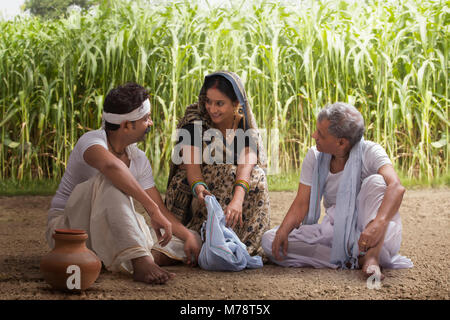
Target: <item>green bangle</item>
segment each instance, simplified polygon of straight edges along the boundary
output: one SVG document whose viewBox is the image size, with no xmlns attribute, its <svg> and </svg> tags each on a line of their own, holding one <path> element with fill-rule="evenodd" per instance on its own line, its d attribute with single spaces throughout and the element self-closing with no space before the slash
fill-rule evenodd
<svg viewBox="0 0 450 320">
<path fill-rule="evenodd" d="M 241 186 L 244 190 L 246 195 L 247 193 L 248 195 L 249 190 L 244 184 L 240 183 L 235 183 L 234 185 L 232 194 L 234 194 L 234 190 L 236 186 Z"/>
<path fill-rule="evenodd" d="M 202 185 L 208 190 L 209 190 L 208 187 L 205 182 L 201 181 L 197 181 L 199 182 L 195 182 L 192 187 L 192 192 L 195 198 L 197 198 L 198 197 L 195 191 L 196 186 L 198 185 Z"/>
<path fill-rule="evenodd" d="M 190 185 L 191 189 L 192 189 L 196 183 L 201 182 L 203 182 L 203 180 L 196 180 Z"/>
<path fill-rule="evenodd" d="M 242 180 L 236 180 L 235 183 L 236 184 L 240 183 L 245 185 L 248 191 L 250 188 L 249 183 L 247 181 L 240 179 Z"/>
</svg>

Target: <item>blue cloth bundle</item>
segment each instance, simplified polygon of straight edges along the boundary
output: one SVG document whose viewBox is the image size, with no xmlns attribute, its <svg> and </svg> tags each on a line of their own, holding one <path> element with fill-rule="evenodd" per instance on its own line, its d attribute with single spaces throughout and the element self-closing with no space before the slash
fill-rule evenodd
<svg viewBox="0 0 450 320">
<path fill-rule="evenodd" d="M 208 216 L 202 227 L 202 239 L 204 242 L 202 246 L 198 261 L 199 266 L 203 269 L 213 271 L 240 271 L 246 268 L 259 268 L 263 266 L 262 258 L 258 256 L 251 257 L 248 252 L 245 244 L 243 244 L 235 233 L 231 228 L 225 226 L 225 217 L 222 209 L 215 196 L 206 196 L 205 201 L 208 213 Z"/>
</svg>

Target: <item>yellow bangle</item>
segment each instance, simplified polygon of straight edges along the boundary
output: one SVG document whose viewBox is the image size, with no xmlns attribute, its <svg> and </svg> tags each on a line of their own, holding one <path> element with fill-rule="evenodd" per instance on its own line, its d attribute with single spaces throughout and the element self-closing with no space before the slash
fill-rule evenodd
<svg viewBox="0 0 450 320">
<path fill-rule="evenodd" d="M 235 185 L 240 183 L 245 185 L 245 186 L 247 189 L 248 191 L 250 188 L 249 183 L 247 181 L 243 180 L 236 180 Z"/>
<path fill-rule="evenodd" d="M 191 185 L 191 190 L 195 184 L 199 182 L 203 182 L 203 180 L 195 180 Z"/>
<path fill-rule="evenodd" d="M 249 190 L 244 184 L 240 183 L 235 183 L 233 187 L 233 191 L 232 193 L 234 196 L 234 191 L 237 186 L 239 186 L 243 188 L 245 192 L 246 195 L 249 191 Z"/>
</svg>

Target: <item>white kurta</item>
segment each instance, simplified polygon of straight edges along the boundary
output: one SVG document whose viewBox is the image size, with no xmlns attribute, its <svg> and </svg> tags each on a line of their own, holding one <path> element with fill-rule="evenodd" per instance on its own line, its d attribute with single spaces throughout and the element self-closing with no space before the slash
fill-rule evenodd
<svg viewBox="0 0 450 320">
<path fill-rule="evenodd" d="M 288 247 L 287 254 L 282 261 L 275 260 L 272 254 L 272 244 L 278 227 L 268 231 L 263 235 L 262 242 L 262 246 L 267 256 L 274 262 L 280 265 L 290 267 L 337 268 L 337 265 L 331 264 L 330 260 L 333 237 L 334 217 L 335 204 L 326 209 L 326 214 L 320 224 L 308 225 L 303 225 L 291 232 L 288 238 Z M 377 173 L 364 179 L 357 200 L 358 218 L 357 227 L 360 232 L 364 230 L 367 224 L 375 218 L 384 196 L 385 191 L 387 187 L 383 177 Z M 379 258 L 380 266 L 386 268 L 412 268 L 413 264 L 410 259 L 398 254 L 401 243 L 402 223 L 398 212 L 389 223 L 385 236 L 384 243 Z M 280 256 L 284 256 L 280 247 Z"/>
</svg>

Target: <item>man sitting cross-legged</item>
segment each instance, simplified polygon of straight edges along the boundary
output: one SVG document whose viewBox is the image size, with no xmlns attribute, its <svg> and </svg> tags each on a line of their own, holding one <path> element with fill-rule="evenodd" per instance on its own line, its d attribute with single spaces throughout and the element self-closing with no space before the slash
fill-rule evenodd
<svg viewBox="0 0 450 320">
<path fill-rule="evenodd" d="M 155 185 L 150 164 L 144 153 L 136 146 L 136 142 L 143 140 L 153 123 L 150 116 L 150 104 L 146 90 L 137 84 L 129 83 L 109 91 L 105 99 L 103 117 L 104 124 L 102 129 L 87 132 L 79 139 L 71 153 L 66 170 L 56 193 L 52 200 L 48 216 L 46 238 L 51 248 L 55 245 L 52 236 L 55 229 L 69 228 L 86 230 L 88 234 L 87 246 L 97 254 L 107 269 L 111 271 L 125 270 L 133 274 L 135 280 L 162 285 L 175 275 L 159 267 L 178 261 L 184 261 L 191 265 L 195 265 L 201 248 L 201 240 L 197 233 L 187 229 L 167 209 Z M 148 227 L 143 216 L 135 212 L 132 198 L 141 203 L 150 216 L 152 228 Z"/>
<path fill-rule="evenodd" d="M 318 116 L 317 129 L 312 136 L 316 141 L 316 146 L 309 150 L 302 164 L 298 193 L 281 225 L 265 233 L 262 239 L 262 245 L 265 252 L 273 262 L 283 266 L 297 267 L 334 268 L 361 268 L 366 276 L 376 273 L 383 280 L 380 267 L 393 268 L 410 268 L 414 265 L 408 258 L 398 255 L 401 242 L 402 225 L 398 211 L 405 191 L 385 151 L 380 145 L 363 139 L 364 123 L 362 115 L 352 106 L 342 103 L 336 103 L 321 110 Z M 318 221 L 320 216 L 320 204 L 322 196 L 326 214 L 319 225 Z"/>
</svg>

